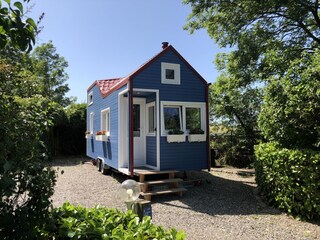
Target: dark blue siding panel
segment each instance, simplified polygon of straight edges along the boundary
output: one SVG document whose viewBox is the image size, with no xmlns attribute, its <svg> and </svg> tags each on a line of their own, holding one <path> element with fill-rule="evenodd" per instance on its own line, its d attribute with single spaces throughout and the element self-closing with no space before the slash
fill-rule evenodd
<svg viewBox="0 0 320 240">
<path fill-rule="evenodd" d="M 134 88 L 159 89 L 160 95 L 160 101 L 174 101 L 197 102 L 205 102 L 205 86 L 195 73 L 176 55 L 172 51 L 168 51 L 168 52 L 159 58 L 148 67 L 142 71 L 134 78 L 133 83 Z M 174 63 L 180 64 L 180 85 L 166 84 L 161 84 L 161 62 Z"/>
<path fill-rule="evenodd" d="M 181 171 L 196 170 L 201 170 L 207 168 L 207 161 L 206 142 L 196 142 L 188 143 L 190 142 L 176 143 L 167 143 L 166 137 L 161 137 L 160 139 L 161 147 L 161 151 L 160 156 L 161 162 L 160 166 L 161 170 L 166 170 L 173 169 Z"/>
<path fill-rule="evenodd" d="M 90 157 L 95 159 L 99 157 L 105 159 L 105 162 L 110 166 L 116 169 L 118 168 L 118 93 L 127 88 L 125 86 L 114 92 L 105 98 L 103 99 L 97 86 L 94 86 L 90 92 L 93 91 L 93 104 L 87 107 L 87 129 L 89 129 L 89 125 L 90 113 L 93 112 L 94 114 L 94 118 L 93 135 L 92 139 L 87 139 L 87 155 Z M 105 108 L 110 108 L 110 140 L 107 142 L 95 141 L 95 133 L 101 130 L 101 110 L 107 109 Z"/>
<path fill-rule="evenodd" d="M 146 161 L 148 165 L 155 166 L 157 165 L 156 152 L 156 137 L 154 136 L 147 136 L 146 139 L 146 153 L 147 161 Z"/>
</svg>

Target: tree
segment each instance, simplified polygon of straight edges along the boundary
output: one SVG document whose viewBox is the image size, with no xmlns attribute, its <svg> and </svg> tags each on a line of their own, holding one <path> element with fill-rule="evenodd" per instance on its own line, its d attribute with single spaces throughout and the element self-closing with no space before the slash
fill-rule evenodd
<svg viewBox="0 0 320 240">
<path fill-rule="evenodd" d="M 21 51 L 30 51 L 35 41 L 34 37 L 37 29 L 33 20 L 29 17 L 24 23 L 23 18 L 23 5 L 19 2 L 15 2 L 11 7 L 10 0 L 6 0 L 8 7 L 3 7 L 3 1 L 0 1 L 0 49 L 1 53 L 0 68 L 0 166 L 0 239 L 34 239 L 38 228 L 48 221 L 51 204 L 50 198 L 53 193 L 53 188 L 55 181 L 55 172 L 44 163 L 48 156 L 41 137 L 53 120 L 51 115 L 56 106 L 46 97 L 39 94 L 39 82 L 28 69 L 21 64 Z"/>
<path fill-rule="evenodd" d="M 18 1 L 13 3 L 13 7 L 10 0 L 3 0 L 5 1 L 0 0 L 0 50 L 7 46 L 12 46 L 20 49 L 23 51 L 27 50 L 28 51 L 32 51 L 32 46 L 35 42 L 35 37 L 37 30 L 37 26 L 32 18 L 28 18 L 24 19 L 24 13 L 23 4 Z M 6 1 L 7 6 L 2 5 Z M 29 0 L 25 0 L 24 2 L 29 2 Z"/>
<path fill-rule="evenodd" d="M 45 223 L 48 219 L 51 202 L 50 198 L 53 193 L 53 188 L 55 181 L 55 172 L 49 167 L 44 164 L 48 157 L 46 147 L 42 140 L 42 136 L 46 132 L 52 121 L 51 115 L 56 106 L 48 99 L 38 94 L 39 86 L 38 82 L 33 78 L 31 73 L 22 68 L 20 65 L 10 61 L 1 59 L 0 64 L 0 143 L 0 197 L 2 200 L 0 203 L 0 239 L 33 239 L 36 227 Z"/>
<path fill-rule="evenodd" d="M 319 63 L 320 55 L 320 51 L 317 49 L 313 55 L 304 54 L 301 59 L 297 59 L 291 62 L 289 68 L 282 78 L 270 82 L 267 88 L 261 113 L 259 117 L 259 121 L 261 129 L 265 137 L 271 141 L 278 141 L 283 147 L 292 148 L 310 148 L 316 150 L 320 149 L 320 96 L 320 67 Z"/>
<path fill-rule="evenodd" d="M 68 66 L 68 62 L 56 52 L 56 49 L 51 41 L 35 48 L 31 55 L 31 69 L 34 75 L 40 80 L 41 84 L 41 91 L 44 96 L 48 96 L 51 100 L 58 103 L 63 107 L 65 107 L 71 103 L 71 99 L 65 96 L 65 95 L 69 90 L 68 84 L 64 83 L 68 80 L 68 76 L 65 70 Z"/>
<path fill-rule="evenodd" d="M 238 83 L 242 86 L 249 84 L 255 81 L 268 81 L 277 76 L 280 77 L 286 72 L 291 60 L 299 58 L 303 52 L 314 53 L 319 46 L 320 40 L 319 0 L 272 0 L 258 1 L 226 0 L 222 1 L 218 0 L 205 1 L 201 0 L 184 0 L 184 4 L 190 4 L 192 8 L 192 12 L 189 17 L 189 21 L 185 28 L 192 32 L 198 29 L 203 28 L 207 29 L 209 35 L 222 47 L 230 46 L 235 49 L 230 54 L 223 56 L 227 62 L 226 67 L 229 73 L 234 75 Z"/>
</svg>

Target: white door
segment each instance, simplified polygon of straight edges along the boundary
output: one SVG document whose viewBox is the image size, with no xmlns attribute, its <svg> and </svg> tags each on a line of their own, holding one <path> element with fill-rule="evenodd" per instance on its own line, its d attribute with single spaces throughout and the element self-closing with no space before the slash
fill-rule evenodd
<svg viewBox="0 0 320 240">
<path fill-rule="evenodd" d="M 145 99 L 143 98 L 134 98 L 133 101 L 133 123 L 134 145 L 134 167 L 143 166 L 146 164 L 146 144 L 145 123 Z"/>
</svg>

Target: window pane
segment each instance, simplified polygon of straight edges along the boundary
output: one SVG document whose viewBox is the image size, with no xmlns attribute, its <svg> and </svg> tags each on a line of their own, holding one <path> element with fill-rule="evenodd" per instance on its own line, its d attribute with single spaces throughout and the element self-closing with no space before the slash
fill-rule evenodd
<svg viewBox="0 0 320 240">
<path fill-rule="evenodd" d="M 174 70 L 172 69 L 166 69 L 166 79 L 174 79 L 175 75 L 174 77 Z"/>
<path fill-rule="evenodd" d="M 164 107 L 164 118 L 165 128 L 166 130 L 181 129 L 180 118 L 180 108 L 178 107 Z"/>
<path fill-rule="evenodd" d="M 201 128 L 201 109 L 199 108 L 186 108 L 186 129 L 192 129 Z"/>
<path fill-rule="evenodd" d="M 152 106 L 148 108 L 148 129 L 149 127 L 148 132 L 150 133 L 154 133 L 154 127 L 155 129 L 154 124 L 154 106 Z"/>
<path fill-rule="evenodd" d="M 140 105 L 138 104 L 133 104 L 133 125 L 134 137 L 140 137 Z"/>
</svg>

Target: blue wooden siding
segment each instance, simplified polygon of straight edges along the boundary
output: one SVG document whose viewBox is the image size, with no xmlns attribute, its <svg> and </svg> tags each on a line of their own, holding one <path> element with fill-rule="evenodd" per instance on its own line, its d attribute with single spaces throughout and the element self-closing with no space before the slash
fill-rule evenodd
<svg viewBox="0 0 320 240">
<path fill-rule="evenodd" d="M 155 166 L 157 165 L 156 150 L 156 136 L 147 136 L 146 139 L 146 162 L 148 165 Z"/>
<path fill-rule="evenodd" d="M 104 159 L 107 164 L 112 167 L 116 169 L 118 168 L 118 105 L 118 93 L 127 88 L 125 86 L 114 92 L 107 97 L 103 99 L 97 86 L 95 86 L 87 93 L 93 92 L 93 104 L 87 107 L 87 129 L 90 130 L 90 113 L 94 113 L 93 135 L 91 139 L 87 139 L 87 156 L 95 159 L 99 157 Z M 105 108 L 110 108 L 110 140 L 106 142 L 96 141 L 95 138 L 96 132 L 101 130 L 101 110 L 107 109 Z"/>
<path fill-rule="evenodd" d="M 133 87 L 136 88 L 155 89 L 159 89 L 160 101 L 174 101 L 197 102 L 205 102 L 205 87 L 203 83 L 193 71 L 172 51 L 169 51 L 154 62 L 150 66 L 139 73 L 133 80 Z M 180 85 L 168 84 L 161 84 L 161 62 L 173 63 L 180 64 Z"/>
<path fill-rule="evenodd" d="M 201 170 L 207 168 L 206 146 L 206 142 L 196 142 L 188 143 L 190 142 L 176 143 L 167 143 L 166 137 L 161 137 L 160 144 L 160 149 L 161 155 L 160 153 L 161 165 L 160 163 L 161 170 L 167 170 L 172 169 L 181 171 L 196 170 Z"/>
<path fill-rule="evenodd" d="M 205 102 L 205 98 L 206 86 L 190 68 L 184 61 L 182 61 L 173 51 L 169 51 L 159 58 L 148 67 L 139 73 L 133 80 L 133 88 L 159 89 L 159 101 L 165 101 L 197 102 Z M 206 142 L 196 143 L 191 143 L 187 142 L 183 143 L 167 143 L 166 137 L 160 137 L 160 166 L 161 170 L 173 169 L 180 170 L 199 170 L 207 168 L 207 159 Z M 180 64 L 180 85 L 168 84 L 161 84 L 161 62 L 173 63 Z M 156 156 L 156 147 L 148 149 L 151 144 L 147 137 L 147 163 L 149 162 L 157 161 L 154 159 L 148 159 L 148 156 Z M 157 132 L 161 134 L 161 129 Z"/>
</svg>

